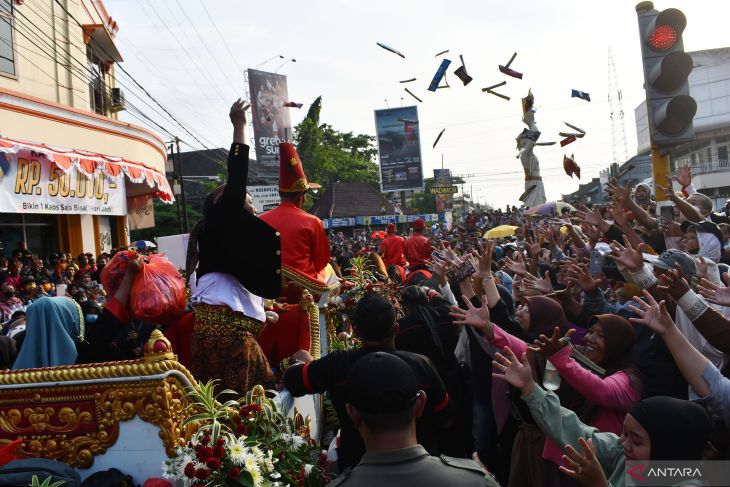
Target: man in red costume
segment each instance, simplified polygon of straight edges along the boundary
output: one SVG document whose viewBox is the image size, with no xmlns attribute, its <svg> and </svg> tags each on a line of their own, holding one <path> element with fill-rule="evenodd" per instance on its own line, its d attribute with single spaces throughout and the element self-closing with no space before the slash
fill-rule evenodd
<svg viewBox="0 0 730 487">
<path fill-rule="evenodd" d="M 279 147 L 280 155 L 280 168 L 279 191 L 281 202 L 279 206 L 261 215 L 261 219 L 279 232 L 281 237 L 281 253 L 282 269 L 286 277 L 307 288 L 326 287 L 324 270 L 330 260 L 330 247 L 321 220 L 301 209 L 305 199 L 306 191 L 313 188 L 307 180 L 299 157 L 294 147 L 289 143 L 281 143 Z"/>
<path fill-rule="evenodd" d="M 426 269 L 433 249 L 428 239 L 423 234 L 425 227 L 425 223 L 423 219 L 419 219 L 414 222 L 413 231 L 413 235 L 408 238 L 405 243 L 405 256 L 409 264 L 410 272 L 421 269 Z"/>
<path fill-rule="evenodd" d="M 395 226 L 392 222 L 387 225 L 387 236 L 380 245 L 380 253 L 386 266 L 390 265 L 405 266 L 406 262 L 404 254 L 405 250 L 405 242 L 404 238 L 396 234 L 395 230 Z"/>
</svg>

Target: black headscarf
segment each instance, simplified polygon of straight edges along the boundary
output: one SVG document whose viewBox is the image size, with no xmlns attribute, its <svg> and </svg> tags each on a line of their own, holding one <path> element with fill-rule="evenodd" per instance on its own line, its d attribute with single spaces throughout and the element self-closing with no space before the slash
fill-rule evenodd
<svg viewBox="0 0 730 487">
<path fill-rule="evenodd" d="M 431 306 L 423 287 L 411 285 L 404 288 L 401 293 L 402 303 L 412 317 L 425 324 L 431 335 L 434 343 L 443 356 L 443 345 L 438 330 L 439 315 Z"/>
<path fill-rule="evenodd" d="M 712 421 L 708 412 L 701 406 L 695 403 L 666 396 L 655 396 L 636 403 L 628 412 L 647 432 L 650 437 L 650 459 L 663 461 L 682 460 L 697 460 L 701 459 L 706 444 L 709 440 L 712 432 Z"/>
</svg>

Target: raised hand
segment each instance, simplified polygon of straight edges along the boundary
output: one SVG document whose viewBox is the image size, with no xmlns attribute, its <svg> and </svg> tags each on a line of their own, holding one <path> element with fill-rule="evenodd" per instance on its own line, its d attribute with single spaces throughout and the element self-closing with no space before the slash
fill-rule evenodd
<svg viewBox="0 0 730 487">
<path fill-rule="evenodd" d="M 672 178 L 667 175 L 665 185 L 661 185 L 655 181 L 655 187 L 663 192 L 670 201 L 675 201 L 679 198 L 674 191 L 673 187 Z"/>
<path fill-rule="evenodd" d="M 489 277 L 492 273 L 492 256 L 497 243 L 493 240 L 486 240 L 486 249 L 481 243 L 481 241 L 477 241 L 477 243 L 479 250 L 476 254 L 479 264 L 478 268 L 479 272 L 482 277 Z"/>
<path fill-rule="evenodd" d="M 231 122 L 234 126 L 242 126 L 246 124 L 246 111 L 250 106 L 246 102 L 239 98 L 231 107 L 229 115 Z"/>
<path fill-rule="evenodd" d="M 562 458 L 567 467 L 561 466 L 558 469 L 565 475 L 576 480 L 581 485 L 587 487 L 606 487 L 609 485 L 602 467 L 595 454 L 595 447 L 591 439 L 586 440 L 582 437 L 578 439 L 584 453 L 579 453 L 574 447 L 568 444 L 564 447 L 568 455 L 563 455 Z"/>
<path fill-rule="evenodd" d="M 688 282 L 684 279 L 681 267 L 676 262 L 674 268 L 664 273 L 659 279 L 661 288 L 666 291 L 676 300 L 680 299 L 690 288 Z"/>
<path fill-rule="evenodd" d="M 528 289 L 533 289 L 543 294 L 549 294 L 554 292 L 549 276 L 549 271 L 545 271 L 544 278 L 536 278 L 530 274 L 526 274 L 523 278 L 523 285 Z"/>
<path fill-rule="evenodd" d="M 698 289 L 699 292 L 708 302 L 725 306 L 730 306 L 730 287 L 723 287 L 703 278 Z M 722 277 L 724 282 L 729 286 L 730 286 L 730 277 L 727 273 L 723 273 Z"/>
<path fill-rule="evenodd" d="M 581 211 L 576 211 L 577 218 L 581 221 L 598 227 L 600 228 L 601 224 L 605 222 L 597 207 L 591 210 L 581 204 Z"/>
<path fill-rule="evenodd" d="M 589 293 L 595 291 L 599 284 L 599 281 L 593 278 L 590 274 L 587 266 L 581 264 L 571 266 L 568 272 L 567 281 L 576 285 L 582 289 L 585 292 Z"/>
<path fill-rule="evenodd" d="M 624 205 L 630 199 L 631 193 L 631 184 L 627 182 L 625 186 L 622 187 L 619 183 L 617 179 L 613 179 L 613 181 L 608 184 L 608 192 L 613 198 L 619 202 Z"/>
<path fill-rule="evenodd" d="M 665 301 L 663 300 L 658 304 L 647 290 L 643 290 L 644 300 L 634 296 L 634 301 L 638 304 L 635 306 L 630 304 L 629 309 L 640 316 L 640 318 L 630 318 L 630 321 L 641 324 L 646 326 L 659 335 L 663 335 L 675 325 L 665 306 Z"/>
<path fill-rule="evenodd" d="M 684 165 L 679 167 L 673 179 L 683 188 L 689 186 L 692 182 L 691 165 Z"/>
<path fill-rule="evenodd" d="M 535 259 L 539 257 L 542 247 L 539 240 L 535 243 L 528 233 L 526 240 L 526 249 L 530 258 Z"/>
<path fill-rule="evenodd" d="M 522 276 L 526 276 L 527 272 L 526 266 L 522 254 L 518 253 L 517 256 L 517 261 L 513 261 L 507 257 L 505 260 L 504 268 L 516 274 Z"/>
<path fill-rule="evenodd" d="M 521 360 L 517 358 L 513 351 L 508 347 L 504 347 L 504 352 L 500 353 L 496 353 L 493 362 L 493 370 L 500 372 L 492 372 L 493 378 L 497 378 L 506 381 L 513 386 L 521 390 L 524 396 L 529 395 L 534 385 L 530 364 L 527 359 L 526 353 L 523 353 Z"/>
<path fill-rule="evenodd" d="M 533 345 L 528 345 L 528 348 L 534 352 L 543 354 L 545 357 L 549 357 L 561 350 L 570 344 L 570 340 L 561 339 L 560 334 L 560 328 L 556 326 L 551 337 L 549 339 L 546 335 L 542 334 L 533 342 Z M 570 338 L 575 331 L 575 329 L 571 329 L 566 332 L 565 337 Z"/>
<path fill-rule="evenodd" d="M 451 306 L 450 316 L 454 318 L 453 325 L 466 325 L 472 327 L 491 340 L 493 337 L 493 325 L 490 320 L 489 308 L 488 308 L 486 294 L 481 299 L 482 307 L 476 308 L 466 297 L 462 297 L 467 309 L 465 310 L 455 306 Z"/>
<path fill-rule="evenodd" d="M 612 251 L 611 256 L 614 260 L 623 265 L 632 272 L 639 272 L 643 267 L 643 256 L 642 254 L 645 248 L 645 244 L 643 243 L 639 244 L 636 249 L 633 248 L 626 237 L 624 236 L 625 247 L 615 240 L 610 245 Z"/>
</svg>

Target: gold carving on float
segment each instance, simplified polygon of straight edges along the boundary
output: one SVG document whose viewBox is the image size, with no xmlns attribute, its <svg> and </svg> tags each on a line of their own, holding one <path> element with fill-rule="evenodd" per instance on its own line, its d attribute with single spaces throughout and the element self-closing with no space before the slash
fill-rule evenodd
<svg viewBox="0 0 730 487">
<path fill-rule="evenodd" d="M 121 422 L 131 420 L 135 415 L 159 428 L 159 435 L 168 456 L 172 457 L 176 447 L 184 446 L 190 439 L 198 426 L 194 423 L 182 426 L 190 400 L 186 393 L 186 381 L 177 374 L 161 377 L 146 377 L 176 371 L 194 385 L 195 380 L 186 368 L 177 362 L 164 359 L 172 352 L 171 348 L 159 346 L 161 337 L 154 336 L 157 347 L 148 348 L 153 356 L 142 360 L 0 372 L 0 384 L 18 386 L 0 391 L 0 445 L 7 444 L 19 437 L 24 440 L 18 450 L 20 454 L 57 460 L 79 468 L 91 468 L 95 456 L 102 454 L 116 442 L 119 436 Z M 106 379 L 135 378 L 127 382 L 99 382 L 68 384 L 63 382 Z M 52 382 L 60 382 L 54 385 L 35 387 L 29 385 Z"/>
</svg>

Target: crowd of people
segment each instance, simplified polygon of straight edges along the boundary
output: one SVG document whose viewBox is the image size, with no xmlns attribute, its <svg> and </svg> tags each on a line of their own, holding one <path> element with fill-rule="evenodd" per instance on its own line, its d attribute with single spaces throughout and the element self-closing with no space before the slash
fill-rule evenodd
<svg viewBox="0 0 730 487">
<path fill-rule="evenodd" d="M 87 351 L 68 363 L 87 363 L 139 358 L 142 354 L 142 346 L 157 324 L 143 323 L 130 317 L 128 309 L 120 309 L 113 297 L 109 297 L 101 284 L 101 272 L 109 261 L 121 248 L 95 257 L 90 253 L 83 253 L 75 258 L 68 252 L 60 252 L 45 256 L 36 255 L 29 251 L 25 242 L 20 242 L 15 250 L 8 255 L 0 255 L 0 321 L 2 325 L 0 369 L 62 365 L 36 355 L 32 362 L 16 362 L 29 330 L 28 323 L 38 323 L 46 318 L 41 314 L 46 310 L 59 317 L 63 328 L 70 331 L 75 341 L 84 336 L 87 343 L 77 343 Z M 124 318 L 124 323 L 114 327 L 110 336 L 104 338 L 104 345 L 97 341 L 98 351 L 93 351 L 90 347 L 89 337 L 96 337 L 92 330 L 105 328 L 107 314 L 102 312 L 107 309 L 114 310 Z M 66 297 L 65 301 L 53 301 L 61 306 L 49 306 L 49 302 L 40 300 L 47 297 Z M 49 328 L 42 334 L 32 334 L 42 342 L 53 331 Z M 154 249 L 139 249 L 143 254 Z"/>
<path fill-rule="evenodd" d="M 350 322 L 363 347 L 355 351 L 337 352 L 309 364 L 291 368 L 283 379 L 294 394 L 329 391 L 341 422 L 339 468 L 353 468 L 367 456 L 346 405 L 348 394 L 346 376 L 359 355 L 386 350 L 410 363 L 428 400 L 416 423 L 419 442 L 429 453 L 468 457 L 472 450 L 504 486 L 624 485 L 627 478 L 626 461 L 726 459 L 729 454 L 730 387 L 728 357 L 730 350 L 730 260 L 730 220 L 725 210 L 716 212 L 710 199 L 692 188 L 690 168 L 684 167 L 674 177 L 680 188 L 675 192 L 673 181 L 657 182 L 674 204 L 674 219 L 655 217 L 656 205 L 649 185 L 607 185 L 608 204 L 550 216 L 529 217 L 516 208 L 507 212 L 472 212 L 448 230 L 434 227 L 430 233 L 419 220 L 404 238 L 390 224 L 385 239 L 331 234 L 333 264 L 344 279 L 348 279 L 350 256 L 367 256 L 382 281 L 400 285 L 400 307 L 376 295 L 366 295 L 357 305 Z M 406 353 L 427 357 L 441 380 L 434 385 Z M 485 240 L 483 233 L 500 224 L 518 225 L 513 237 Z"/>
<path fill-rule="evenodd" d="M 603 486 L 626 485 L 628 461 L 726 459 L 730 453 L 730 381 L 727 377 L 730 348 L 730 283 L 726 261 L 730 254 L 730 218 L 714 209 L 711 200 L 693 189 L 689 168 L 680 168 L 675 178 L 680 190 L 675 193 L 672 180 L 655 182 L 674 202 L 675 218 L 658 218 L 650 187 L 608 184 L 609 204 L 548 216 L 528 216 L 519 208 L 470 213 L 447 229 L 416 220 L 404 238 L 389 224 L 384 238 L 369 231 L 358 237 L 324 231 L 321 222 L 301 209 L 310 186 L 293 145 L 281 144 L 280 206 L 258 217 L 246 193 L 248 150 L 244 129 L 246 105 L 239 101 L 230 110 L 235 135 L 228 162 L 228 183 L 207 197 L 203 219 L 192 231 L 187 264 L 193 313 L 188 325 L 166 322 L 167 332 L 188 337 L 175 345 L 199 381 L 216 379 L 222 387 L 242 395 L 257 383 L 273 384 L 279 364 L 269 363 L 259 339 L 263 330 L 286 318 L 274 300 L 307 289 L 324 293 L 330 286 L 329 266 L 345 294 L 363 268 L 352 264 L 355 257 L 365 258 L 372 280 L 338 333 L 357 345 L 313 359 L 308 350 L 299 350 L 287 360 L 281 381 L 294 396 L 322 393 L 332 402 L 340 430 L 332 446 L 339 475 L 332 485 L 404 485 Z M 44 262 L 22 246 L 0 262 L 3 368 L 20 368 L 133 358 L 140 331 L 130 317 L 129 292 L 134 276 L 143 266 L 140 256 L 131 259 L 118 290 L 107 299 L 97 277 L 109 257 L 54 255 Z M 486 240 L 485 231 L 503 224 L 515 225 L 514 236 Z M 70 299 L 44 300 L 63 284 Z M 396 290 L 395 300 L 381 290 Z"/>
</svg>

